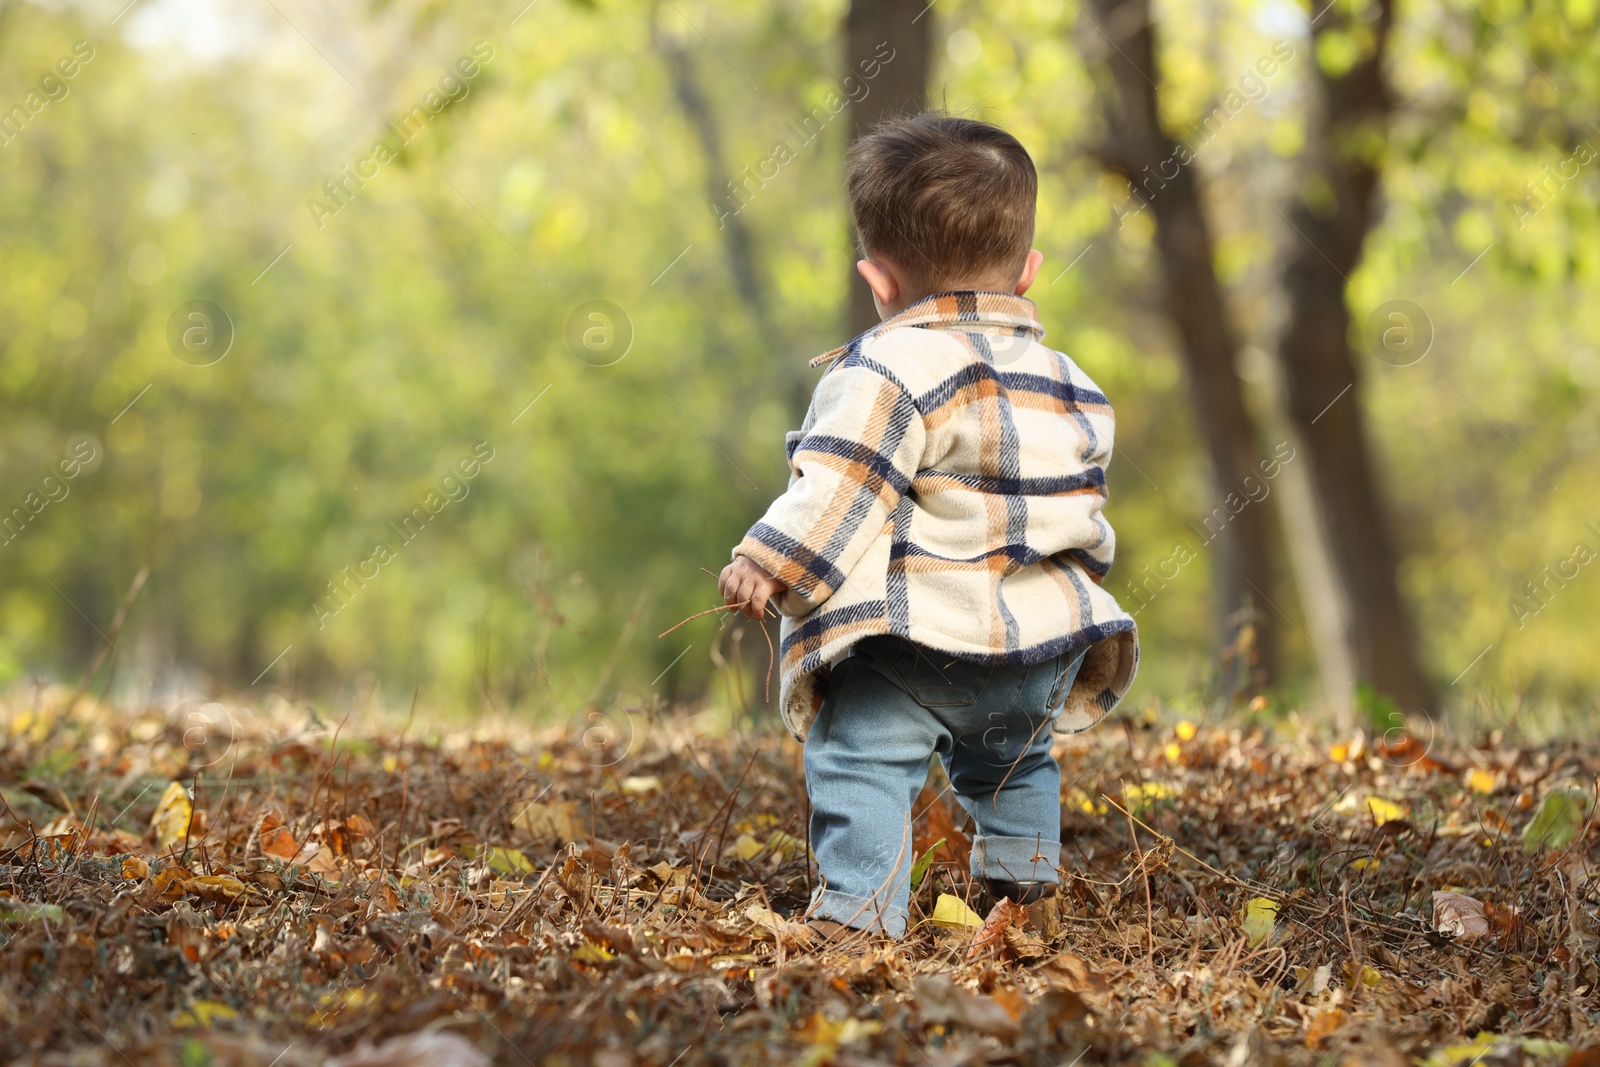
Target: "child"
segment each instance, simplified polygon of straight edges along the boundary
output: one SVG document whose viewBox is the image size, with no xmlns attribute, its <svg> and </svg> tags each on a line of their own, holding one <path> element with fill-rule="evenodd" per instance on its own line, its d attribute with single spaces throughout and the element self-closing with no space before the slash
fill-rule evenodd
<svg viewBox="0 0 1600 1067">
<path fill-rule="evenodd" d="M 813 845 L 822 880 L 809 913 L 814 925 L 835 936 L 848 927 L 901 936 L 908 918 L 912 806 L 937 751 L 958 798 L 975 823 L 972 872 L 994 894 L 1026 904 L 1054 900 L 1060 845 L 1060 773 L 1050 735 L 1086 730 L 1114 706 L 1131 684 L 1137 663 L 1136 624 L 1100 585 L 1112 561 L 1115 536 L 1101 514 L 1114 420 L 1107 399 L 1069 358 L 1046 347 L 1029 290 L 1043 258 L 1032 244 L 1038 178 L 1028 153 L 1012 135 L 983 122 L 926 114 L 880 126 L 849 149 L 846 185 L 865 278 L 883 322 L 812 363 L 828 364 L 800 431 L 787 434 L 790 485 L 741 541 L 718 581 L 726 602 L 759 619 L 770 600 L 783 616 L 781 711 L 787 727 L 803 742 Z M 1043 923 L 1052 902 L 1030 910 Z"/>
</svg>

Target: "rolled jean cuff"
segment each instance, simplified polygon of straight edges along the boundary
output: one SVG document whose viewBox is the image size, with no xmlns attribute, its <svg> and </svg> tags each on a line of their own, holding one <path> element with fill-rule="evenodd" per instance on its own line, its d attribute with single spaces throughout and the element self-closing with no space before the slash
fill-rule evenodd
<svg viewBox="0 0 1600 1067">
<path fill-rule="evenodd" d="M 895 938 L 903 936 L 907 926 L 907 909 L 874 897 L 865 897 L 827 889 L 818 889 L 813 895 L 812 904 L 806 918 L 831 920 L 856 929 L 881 932 Z"/>
<path fill-rule="evenodd" d="M 1042 840 L 1038 837 L 1019 837 L 979 836 L 974 839 L 971 854 L 971 867 L 973 876 L 1020 883 L 1029 882 L 1055 883 L 1059 881 L 1056 865 L 1059 861 L 1060 844 L 1058 840 Z"/>
</svg>

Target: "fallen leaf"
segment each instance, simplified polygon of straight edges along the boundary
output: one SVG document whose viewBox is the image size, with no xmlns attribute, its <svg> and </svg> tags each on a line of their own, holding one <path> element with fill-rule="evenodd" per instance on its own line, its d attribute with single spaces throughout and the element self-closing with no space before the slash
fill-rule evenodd
<svg viewBox="0 0 1600 1067">
<path fill-rule="evenodd" d="M 176 1029 L 203 1028 L 212 1026 L 216 1021 L 236 1019 L 240 1013 L 234 1008 L 221 1002 L 206 1000 L 199 1000 L 190 1005 L 189 1009 L 177 1011 L 172 1017 L 172 1024 Z"/>
<path fill-rule="evenodd" d="M 505 875 L 520 875 L 533 872 L 535 867 L 520 850 L 506 847 L 479 845 L 477 858 L 486 861 L 489 869 L 495 873 Z"/>
<path fill-rule="evenodd" d="M 1386 799 L 1375 796 L 1369 796 L 1366 800 L 1366 806 L 1375 823 L 1380 826 L 1392 821 L 1399 821 L 1405 819 L 1407 815 L 1406 809 L 1400 805 Z"/>
<path fill-rule="evenodd" d="M 959 898 L 951 894 L 941 893 L 936 900 L 934 911 L 930 919 L 934 925 L 954 929 L 981 928 L 985 921 Z"/>
<path fill-rule="evenodd" d="M 972 842 L 970 836 L 958 825 L 954 811 L 943 795 L 926 784 L 914 804 L 913 837 L 911 844 L 911 856 L 919 856 L 927 852 L 934 842 L 943 839 L 945 843 L 945 858 L 959 869 L 966 870 L 970 864 Z"/>
<path fill-rule="evenodd" d="M 1041 965 L 1041 970 L 1056 979 L 1053 984 L 1072 992 L 1088 992 L 1101 993 L 1109 991 L 1110 984 L 1106 977 L 1095 971 L 1081 956 L 1068 952 L 1051 957 Z"/>
<path fill-rule="evenodd" d="M 1346 1022 L 1348 1017 L 1342 1009 L 1333 1008 L 1318 1011 L 1312 1016 L 1308 1025 L 1305 1039 L 1308 1047 L 1316 1049 L 1323 1049 L 1327 1040 Z"/>
<path fill-rule="evenodd" d="M 9 922 L 60 921 L 64 916 L 63 908 L 56 904 L 25 902 L 17 902 L 4 898 L 0 898 L 0 920 Z"/>
<path fill-rule="evenodd" d="M 999 952 L 1003 953 L 1007 947 L 1006 932 L 1011 929 L 1020 929 L 1027 923 L 1027 909 L 1010 899 L 1002 898 L 994 906 L 986 917 L 968 950 L 966 958 L 970 960 Z"/>
<path fill-rule="evenodd" d="M 183 882 L 184 891 L 212 901 L 227 902 L 237 899 L 248 891 L 246 885 L 235 877 L 223 875 L 210 875 L 187 878 Z"/>
<path fill-rule="evenodd" d="M 1363 964 L 1357 972 L 1354 960 L 1346 960 L 1344 966 L 1344 975 L 1347 985 L 1353 990 L 1359 985 L 1367 988 L 1376 989 L 1382 984 L 1382 973 L 1372 966 Z"/>
<path fill-rule="evenodd" d="M 786 920 L 765 906 L 753 902 L 744 911 L 745 917 L 772 938 L 792 948 L 809 943 L 814 935 L 813 929 L 805 923 Z"/>
<path fill-rule="evenodd" d="M 1496 774 L 1481 768 L 1472 768 L 1467 772 L 1466 781 L 1469 789 L 1473 792 L 1486 795 L 1494 792 L 1497 782 Z"/>
<path fill-rule="evenodd" d="M 838 1047 L 854 1043 L 882 1032 L 883 1024 L 877 1020 L 866 1020 L 849 1017 L 837 1020 L 832 1019 L 820 1012 L 814 1012 L 797 1033 L 813 1045 L 830 1045 Z"/>
<path fill-rule="evenodd" d="M 662 787 L 661 779 L 653 774 L 646 776 L 632 776 L 624 777 L 620 783 L 621 792 L 625 795 L 638 796 L 660 791 Z"/>
<path fill-rule="evenodd" d="M 597 964 L 611 961 L 616 958 L 615 954 L 603 946 L 591 941 L 586 941 L 573 951 L 570 958 L 576 961 L 592 964 Z"/>
<path fill-rule="evenodd" d="M 1432 895 L 1434 927 L 1436 931 L 1461 941 L 1470 941 L 1489 934 L 1489 924 L 1484 912 L 1484 904 L 1473 897 L 1450 891 L 1434 891 Z"/>
<path fill-rule="evenodd" d="M 729 851 L 737 858 L 748 861 L 761 853 L 765 846 L 749 834 L 741 834 L 729 847 Z"/>
<path fill-rule="evenodd" d="M 150 864 L 141 856 L 133 854 L 123 855 L 120 866 L 121 877 L 130 880 L 140 880 L 149 877 L 151 871 Z"/>
<path fill-rule="evenodd" d="M 431 1030 L 389 1039 L 376 1047 L 364 1042 L 352 1051 L 326 1061 L 324 1067 L 491 1067 L 491 1060 L 468 1039 L 451 1031 Z"/>
<path fill-rule="evenodd" d="M 1254 897 L 1249 900 L 1241 925 L 1247 939 L 1247 945 L 1252 948 L 1258 947 L 1272 937 L 1275 929 L 1275 920 L 1280 906 L 1277 902 L 1265 897 Z"/>
<path fill-rule="evenodd" d="M 151 827 L 157 846 L 164 850 L 185 840 L 190 830 L 193 811 L 187 789 L 181 782 L 172 781 L 160 799 L 151 821 Z"/>
<path fill-rule="evenodd" d="M 934 853 L 946 843 L 946 838 L 941 837 L 927 848 L 913 864 L 910 877 L 910 885 L 913 890 L 919 888 L 931 864 Z"/>
<path fill-rule="evenodd" d="M 562 843 L 579 840 L 582 834 L 577 817 L 578 803 L 571 800 L 531 802 L 521 809 L 513 820 L 513 824 L 534 839 L 542 841 L 556 841 Z"/>
<path fill-rule="evenodd" d="M 994 998 L 970 992 L 945 975 L 929 975 L 916 978 L 913 984 L 914 999 L 923 1020 L 928 1023 L 953 1023 L 1006 1040 L 1015 1038 L 1021 1028 L 1018 1019 L 1004 1004 Z"/>
<path fill-rule="evenodd" d="M 1572 843 L 1585 819 L 1589 805 L 1589 797 L 1586 792 L 1570 785 L 1554 789 L 1545 796 L 1533 819 L 1524 830 L 1522 840 L 1524 847 L 1530 851 L 1565 849 Z"/>
</svg>

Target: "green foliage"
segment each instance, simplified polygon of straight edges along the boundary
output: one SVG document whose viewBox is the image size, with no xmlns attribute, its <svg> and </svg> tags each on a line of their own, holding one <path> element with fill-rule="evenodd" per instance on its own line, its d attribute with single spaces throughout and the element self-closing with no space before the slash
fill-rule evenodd
<svg viewBox="0 0 1600 1067">
<path fill-rule="evenodd" d="M 846 117 L 802 143 L 792 126 L 837 91 L 841 4 L 540 4 L 523 16 L 418 3 L 378 6 L 326 26 L 236 17 L 234 50 L 190 46 L 179 29 L 136 7 L 115 25 L 86 8 L 0 4 L 0 106 L 21 100 L 82 39 L 94 56 L 0 153 L 0 508 L 28 519 L 0 551 L 0 683 L 26 670 L 76 678 L 139 565 L 154 573 L 113 658 L 119 686 L 141 697 L 195 671 L 225 684 L 339 698 L 405 704 L 418 684 L 435 700 L 565 711 L 602 690 L 640 698 L 704 693 L 733 643 L 711 618 L 658 642 L 652 635 L 717 599 L 706 575 L 785 483 L 780 434 L 798 423 L 808 356 L 838 343 L 850 260 L 838 180 Z M 1600 606 L 1600 582 L 1539 577 L 1586 539 L 1600 476 L 1585 458 L 1600 441 L 1595 174 L 1600 162 L 1577 163 L 1600 86 L 1588 5 L 1476 5 L 1403 5 L 1391 62 L 1402 99 L 1397 129 L 1373 148 L 1384 158 L 1386 214 L 1348 291 L 1357 322 L 1390 298 L 1416 300 L 1433 320 L 1432 353 L 1411 368 L 1369 362 L 1360 390 L 1407 556 L 1403 586 L 1419 606 L 1428 658 L 1443 681 L 1491 646 L 1466 683 L 1578 695 L 1596 681 L 1582 622 Z M 1139 614 L 1146 692 L 1184 692 L 1212 649 L 1208 554 L 1187 524 L 1220 499 L 1198 445 L 1185 382 L 1157 303 L 1149 221 L 1085 151 L 1103 131 L 1076 35 L 1090 32 L 1072 5 L 953 2 L 936 8 L 934 100 L 1009 126 L 1033 149 L 1043 178 L 1037 242 L 1048 258 L 1035 292 L 1050 335 L 1110 393 L 1120 413 L 1109 516 L 1119 532 L 1115 592 L 1188 542 L 1200 550 Z M 1363 28 L 1312 49 L 1302 17 L 1237 4 L 1163 10 L 1165 121 L 1195 148 L 1233 301 L 1253 348 L 1271 348 L 1276 264 L 1292 235 L 1267 199 L 1296 181 L 1314 62 L 1332 74 L 1367 47 Z M 480 41 L 493 51 L 457 98 L 328 214 L 312 207 Z M 167 343 L 169 316 L 192 300 L 214 301 L 232 319 L 232 349 L 209 367 L 178 359 Z M 610 367 L 579 359 L 566 342 L 569 315 L 595 298 L 620 305 L 631 325 L 632 348 Z M 712 173 L 656 42 L 683 47 L 718 130 L 726 174 Z M 743 182 L 738 224 L 748 227 L 769 329 L 730 269 L 726 230 L 706 195 Z M 1281 40 L 1294 49 L 1254 98 L 1244 76 Z M 748 179 L 780 142 L 794 152 L 773 178 Z M 63 481 L 59 465 L 85 440 L 97 458 Z M 749 635 L 745 691 L 764 665 L 764 643 Z M 457 466 L 482 445 L 494 454 L 470 480 Z M 396 530 L 419 507 L 431 518 L 414 538 Z M 1265 404 L 1265 380 L 1246 365 L 1254 398 Z"/>
</svg>

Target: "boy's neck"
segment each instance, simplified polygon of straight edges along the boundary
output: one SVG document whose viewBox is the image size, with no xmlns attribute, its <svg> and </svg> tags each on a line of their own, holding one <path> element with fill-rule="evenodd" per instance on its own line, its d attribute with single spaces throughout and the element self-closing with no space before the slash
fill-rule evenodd
<svg viewBox="0 0 1600 1067">
<path fill-rule="evenodd" d="M 984 277 L 957 281 L 932 289 L 916 284 L 894 263 L 881 257 L 862 259 L 856 266 L 873 292 L 874 303 L 881 321 L 893 317 L 919 301 L 938 293 L 965 291 L 1012 293 L 1018 296 L 1025 295 L 1035 278 L 1043 257 L 1037 250 L 1030 250 L 1019 278 Z"/>
</svg>

